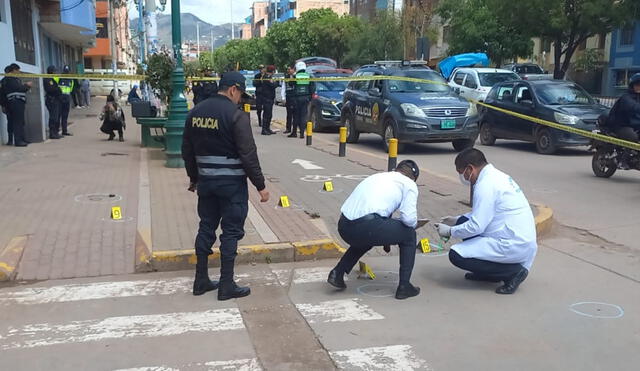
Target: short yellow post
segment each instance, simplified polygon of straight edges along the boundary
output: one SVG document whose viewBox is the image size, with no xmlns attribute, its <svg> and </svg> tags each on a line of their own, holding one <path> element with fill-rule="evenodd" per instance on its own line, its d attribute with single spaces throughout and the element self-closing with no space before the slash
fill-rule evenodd
<svg viewBox="0 0 640 371">
<path fill-rule="evenodd" d="M 346 155 L 346 148 L 347 128 L 345 127 L 340 127 L 339 132 L 339 157 L 345 157 Z"/>
<path fill-rule="evenodd" d="M 310 121 L 308 121 L 306 127 L 306 145 L 308 146 L 312 145 L 313 124 L 311 121 Z"/>
<path fill-rule="evenodd" d="M 396 138 L 392 138 L 389 140 L 388 147 L 388 171 L 391 171 L 395 169 L 397 165 L 398 140 Z"/>
</svg>

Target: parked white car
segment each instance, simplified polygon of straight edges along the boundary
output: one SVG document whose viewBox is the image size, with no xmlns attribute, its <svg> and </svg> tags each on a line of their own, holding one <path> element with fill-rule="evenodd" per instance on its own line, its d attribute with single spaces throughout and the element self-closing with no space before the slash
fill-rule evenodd
<svg viewBox="0 0 640 371">
<path fill-rule="evenodd" d="M 501 82 L 513 80 L 521 80 L 519 75 L 511 71 L 502 69 L 490 68 L 459 68 L 454 70 L 450 77 L 449 86 L 462 97 L 479 101 L 484 101 L 492 87 L 496 84 Z"/>
<path fill-rule="evenodd" d="M 91 96 L 105 96 L 109 94 L 114 87 L 114 83 L 113 80 L 90 79 Z M 139 81 L 125 80 L 118 80 L 117 84 L 123 95 L 126 96 L 134 85 L 139 85 Z M 113 73 L 113 71 L 109 69 L 85 69 L 85 74 L 109 75 Z M 131 73 L 126 70 L 118 69 L 117 74 L 125 75 Z"/>
</svg>

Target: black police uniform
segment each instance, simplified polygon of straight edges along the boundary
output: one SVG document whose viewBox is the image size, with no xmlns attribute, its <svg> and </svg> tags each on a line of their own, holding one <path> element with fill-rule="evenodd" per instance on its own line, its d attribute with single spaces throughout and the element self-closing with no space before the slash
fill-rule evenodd
<svg viewBox="0 0 640 371">
<path fill-rule="evenodd" d="M 75 83 L 74 79 L 63 78 L 58 79 L 58 84 L 61 89 L 62 93 L 60 97 L 60 118 L 62 133 L 62 135 L 71 135 L 68 130 L 68 118 L 70 110 L 71 102 L 72 98 L 71 97 Z"/>
<path fill-rule="evenodd" d="M 273 108 L 275 100 L 276 90 L 278 84 L 271 80 L 263 80 L 261 84 L 262 100 L 263 115 L 262 116 L 262 135 L 267 135 L 274 134 L 270 127 L 271 122 L 273 114 Z M 263 75 L 263 78 L 269 78 L 269 75 Z"/>
<path fill-rule="evenodd" d="M 27 146 L 24 132 L 25 122 L 24 118 L 26 102 L 26 92 L 31 88 L 23 83 L 18 77 L 6 76 L 0 81 L 1 89 L 0 94 L 4 95 L 7 119 L 7 128 L 9 139 L 8 144 L 13 144 L 16 146 Z"/>
<path fill-rule="evenodd" d="M 45 78 L 43 81 L 45 92 L 45 104 L 49 113 L 49 119 L 48 123 L 49 129 L 49 139 L 59 139 L 63 137 L 59 136 L 61 120 L 61 105 L 62 107 L 61 99 L 62 93 L 59 86 L 53 78 Z"/>
<path fill-rule="evenodd" d="M 197 184 L 198 202 L 198 211 L 200 222 L 195 244 L 197 258 L 196 277 L 194 284 L 194 296 L 216 289 L 216 283 L 209 280 L 207 272 L 207 257 L 212 254 L 212 246 L 216 239 L 216 230 L 221 224 L 220 247 L 221 257 L 219 301 L 250 294 L 249 288 L 239 288 L 233 280 L 234 266 L 238 242 L 244 235 L 243 227 L 248 211 L 248 195 L 247 176 L 259 191 L 265 189 L 265 181 L 260 166 L 248 116 L 243 112 L 226 96 L 218 95 L 195 106 L 190 112 L 186 120 L 183 139 L 182 152 L 186 170 L 192 184 Z"/>
<path fill-rule="evenodd" d="M 194 95 L 194 100 L 193 98 L 194 106 L 203 101 L 213 96 L 217 95 L 218 89 L 217 83 L 214 81 L 195 81 L 193 89 Z"/>
<path fill-rule="evenodd" d="M 256 111 L 258 119 L 258 126 L 262 127 L 263 119 L 263 108 L 264 100 L 262 88 L 263 81 L 261 81 L 264 75 L 260 72 L 254 76 L 253 84 L 255 88 L 256 106 Z"/>
<path fill-rule="evenodd" d="M 294 98 L 295 81 L 290 81 L 285 83 L 285 96 L 286 100 L 285 104 L 286 108 L 286 128 L 285 133 L 290 133 L 292 129 L 292 126 L 294 122 L 295 103 Z M 293 78 L 296 77 L 292 74 L 287 74 L 285 78 Z"/>
<path fill-rule="evenodd" d="M 296 80 L 294 84 L 293 97 L 295 107 L 294 112 L 294 123 L 292 127 L 292 131 L 289 137 L 296 137 L 296 130 L 300 129 L 299 137 L 304 138 L 308 109 L 308 105 L 312 98 L 312 96 L 315 90 L 315 84 L 309 80 L 311 76 L 304 70 L 299 70 L 295 76 Z"/>
</svg>

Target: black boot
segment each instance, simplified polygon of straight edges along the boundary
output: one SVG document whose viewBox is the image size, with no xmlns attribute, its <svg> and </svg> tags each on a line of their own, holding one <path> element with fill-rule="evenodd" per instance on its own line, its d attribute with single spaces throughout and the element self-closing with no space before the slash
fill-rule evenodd
<svg viewBox="0 0 640 371">
<path fill-rule="evenodd" d="M 218 292 L 218 299 L 220 301 L 248 296 L 251 292 L 249 287 L 241 287 L 236 284 L 233 279 L 234 273 L 234 258 L 228 259 L 222 258 L 220 271 L 221 273 L 220 284 Z"/>
<path fill-rule="evenodd" d="M 218 281 L 211 281 L 208 275 L 208 257 L 205 255 L 197 255 L 196 273 L 194 282 L 193 287 L 193 295 L 201 295 L 213 290 L 217 289 L 219 285 Z"/>
<path fill-rule="evenodd" d="M 14 140 L 13 139 L 13 134 L 9 134 L 7 145 L 13 145 Z"/>
<path fill-rule="evenodd" d="M 292 133 L 287 136 L 289 138 L 296 138 L 297 136 L 298 135 L 294 132 L 290 132 Z"/>
<path fill-rule="evenodd" d="M 528 269 L 523 268 L 508 280 L 504 282 L 504 285 L 496 289 L 496 293 L 501 294 L 513 294 L 518 288 L 521 283 L 527 278 L 528 274 Z"/>
<path fill-rule="evenodd" d="M 339 289 L 346 289 L 346 285 L 344 282 L 344 272 L 340 272 L 335 268 L 330 271 L 327 281 L 327 282 L 333 286 Z"/>
<path fill-rule="evenodd" d="M 111 141 L 115 138 L 115 134 L 111 133 L 110 135 L 109 133 L 109 136 L 107 140 L 110 141 Z"/>
<path fill-rule="evenodd" d="M 398 287 L 395 296 L 396 299 L 400 299 L 400 300 L 415 296 L 417 296 L 420 292 L 420 288 L 414 286 L 410 283 L 403 284 L 401 283 Z"/>
</svg>

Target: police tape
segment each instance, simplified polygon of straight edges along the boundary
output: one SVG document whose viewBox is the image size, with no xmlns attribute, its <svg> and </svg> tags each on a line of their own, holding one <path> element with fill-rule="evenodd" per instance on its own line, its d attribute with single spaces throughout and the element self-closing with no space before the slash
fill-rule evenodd
<svg viewBox="0 0 640 371">
<path fill-rule="evenodd" d="M 640 150 L 640 143 L 636 143 L 591 131 L 580 129 L 508 110 L 468 98 L 464 98 L 469 102 L 538 124 L 603 142 L 608 143 L 635 150 Z M 8 74 L 0 73 L 0 76 L 11 76 L 27 78 L 47 78 L 60 77 L 74 79 L 111 80 L 126 80 L 141 81 L 146 79 L 148 75 L 82 74 L 28 74 L 24 73 L 14 74 Z M 370 75 L 368 76 L 353 76 L 339 77 L 335 76 L 327 77 L 314 77 L 302 80 L 315 82 L 338 81 L 357 81 L 390 80 L 411 82 L 449 86 L 441 81 L 424 79 L 402 76 L 378 75 Z M 267 79 L 254 79 L 254 81 L 275 81 L 294 82 L 301 79 L 280 77 L 274 77 Z M 220 77 L 186 77 L 186 80 L 195 82 L 200 81 L 219 81 Z"/>
</svg>

